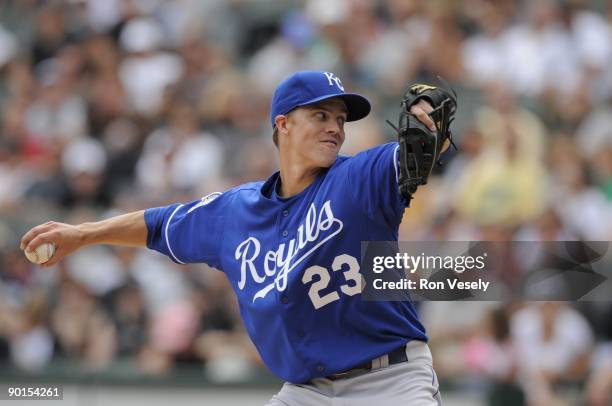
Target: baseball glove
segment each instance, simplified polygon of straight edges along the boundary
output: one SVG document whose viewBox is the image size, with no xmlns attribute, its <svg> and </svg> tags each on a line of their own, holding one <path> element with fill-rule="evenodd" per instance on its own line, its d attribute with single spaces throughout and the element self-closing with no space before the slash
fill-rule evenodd
<svg viewBox="0 0 612 406">
<path fill-rule="evenodd" d="M 435 163 L 441 165 L 440 155 L 450 144 L 456 149 L 450 129 L 450 125 L 454 119 L 457 106 L 457 95 L 451 88 L 447 89 L 421 84 L 414 84 L 406 91 L 401 102 L 401 108 L 397 127 L 387 120 L 387 123 L 393 127 L 397 133 L 399 144 L 399 163 L 398 180 L 400 193 L 406 198 L 408 205 L 418 187 L 426 184 Z M 428 101 L 435 109 L 429 114 L 436 126 L 436 131 L 432 132 L 410 112 L 410 108 L 421 99 Z"/>
</svg>

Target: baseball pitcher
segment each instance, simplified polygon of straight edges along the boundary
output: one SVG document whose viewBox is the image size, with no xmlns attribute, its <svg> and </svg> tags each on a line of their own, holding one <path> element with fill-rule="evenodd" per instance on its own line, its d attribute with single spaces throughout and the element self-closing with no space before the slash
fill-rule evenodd
<svg viewBox="0 0 612 406">
<path fill-rule="evenodd" d="M 221 193 L 214 193 L 194 202 L 147 209 L 98 222 L 73 225 L 51 222 L 32 228 L 22 239 L 21 248 L 30 251 L 44 243 L 54 243 L 57 252 L 44 266 L 51 266 L 79 248 L 93 243 L 148 247 L 164 254 L 177 263 L 205 263 L 224 272 L 235 290 L 246 329 L 266 365 L 286 383 L 268 405 L 440 405 L 440 395 L 425 332 L 411 301 L 363 301 L 361 295 L 360 253 L 362 241 L 396 241 L 404 210 L 418 187 L 424 184 L 451 137 L 449 126 L 456 109 L 456 97 L 444 89 L 423 85 L 411 86 L 404 96 L 397 131 L 398 141 L 369 149 L 351 158 L 337 155 L 345 139 L 344 123 L 364 118 L 370 111 L 370 102 L 361 95 L 345 92 L 340 79 L 332 72 L 304 71 L 295 73 L 280 84 L 272 97 L 270 122 L 280 156 L 280 170 L 264 181 L 245 184 Z"/>
</svg>

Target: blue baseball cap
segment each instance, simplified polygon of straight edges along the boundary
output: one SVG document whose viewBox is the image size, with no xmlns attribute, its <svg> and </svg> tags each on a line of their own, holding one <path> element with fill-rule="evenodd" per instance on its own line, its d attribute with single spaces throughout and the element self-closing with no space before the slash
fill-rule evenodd
<svg viewBox="0 0 612 406">
<path fill-rule="evenodd" d="M 272 97 L 270 118 L 273 129 L 275 126 L 275 116 L 286 114 L 296 108 L 332 98 L 337 97 L 341 98 L 344 102 L 348 110 L 347 121 L 353 121 L 361 119 L 368 115 L 371 109 L 369 101 L 363 96 L 353 93 L 345 93 L 344 89 L 340 80 L 336 75 L 330 72 L 318 71 L 300 71 L 293 74 L 283 81 L 276 89 Z"/>
</svg>

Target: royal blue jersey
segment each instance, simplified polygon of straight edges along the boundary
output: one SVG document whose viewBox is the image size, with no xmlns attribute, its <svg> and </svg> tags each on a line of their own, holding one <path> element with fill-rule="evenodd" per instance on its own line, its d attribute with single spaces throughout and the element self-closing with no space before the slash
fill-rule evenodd
<svg viewBox="0 0 612 406">
<path fill-rule="evenodd" d="M 178 204 L 145 210 L 145 219 L 148 229 L 148 247 L 167 255 L 178 263 L 205 263 L 224 272 L 236 293 L 246 329 L 266 365 L 283 380 L 297 383 L 343 371 L 389 352 L 411 340 L 428 340 L 411 301 L 363 301 L 361 293 L 360 259 L 362 241 L 396 241 L 406 202 L 398 191 L 397 175 L 398 143 L 389 143 L 365 151 L 353 157 L 339 157 L 329 169 L 322 171 L 313 183 L 296 196 L 280 198 L 274 189 L 280 174 L 275 172 L 267 181 L 250 183 L 186 204 Z"/>
</svg>

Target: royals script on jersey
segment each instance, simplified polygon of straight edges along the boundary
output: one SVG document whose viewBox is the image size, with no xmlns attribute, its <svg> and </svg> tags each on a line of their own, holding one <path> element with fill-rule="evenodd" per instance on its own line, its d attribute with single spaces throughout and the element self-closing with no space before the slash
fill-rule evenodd
<svg viewBox="0 0 612 406">
<path fill-rule="evenodd" d="M 297 383 L 343 371 L 389 352 L 413 339 L 427 341 L 427 336 L 410 301 L 381 302 L 362 301 L 361 294 L 360 258 L 362 241 L 396 241 L 406 202 L 397 191 L 397 143 L 389 143 L 363 152 L 353 157 L 338 157 L 334 164 L 301 193 L 286 199 L 276 195 L 275 187 L 279 174 L 272 175 L 267 181 L 250 183 L 186 204 L 176 204 L 144 211 L 148 230 L 148 247 L 167 255 L 178 263 L 205 263 L 224 272 L 236 293 L 245 327 L 266 365 L 282 379 Z"/>
</svg>

